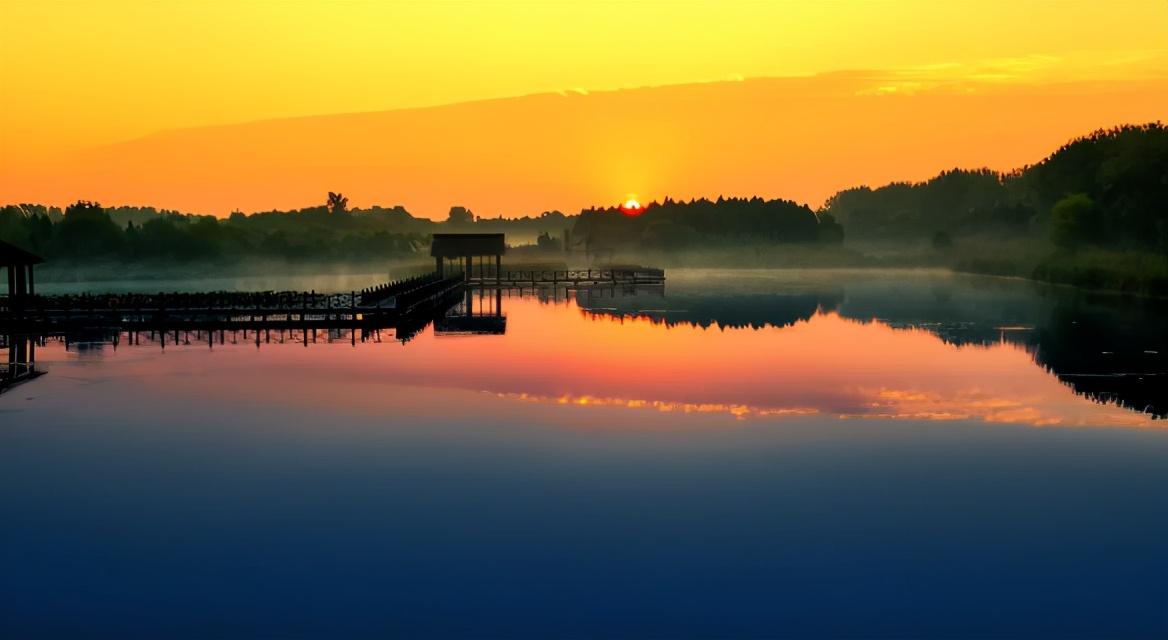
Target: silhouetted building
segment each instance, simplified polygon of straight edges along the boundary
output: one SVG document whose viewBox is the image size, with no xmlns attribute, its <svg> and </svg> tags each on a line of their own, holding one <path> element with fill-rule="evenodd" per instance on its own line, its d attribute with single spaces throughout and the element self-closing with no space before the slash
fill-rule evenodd
<svg viewBox="0 0 1168 640">
<path fill-rule="evenodd" d="M 7 306 L 11 308 L 20 308 L 28 297 L 35 295 L 34 272 L 34 265 L 45 262 L 42 258 L 9 243 L 0 240 L 0 267 L 4 268 L 7 273 Z"/>
<path fill-rule="evenodd" d="M 500 277 L 501 269 L 501 258 L 506 249 L 504 234 L 497 234 L 434 234 L 432 239 L 431 256 L 435 258 L 438 275 L 445 275 L 447 261 L 451 261 L 461 266 L 468 279 L 473 276 L 474 258 L 480 258 L 479 267 L 479 277 L 487 275 L 483 259 L 494 256 L 494 273 L 496 278 Z"/>
</svg>

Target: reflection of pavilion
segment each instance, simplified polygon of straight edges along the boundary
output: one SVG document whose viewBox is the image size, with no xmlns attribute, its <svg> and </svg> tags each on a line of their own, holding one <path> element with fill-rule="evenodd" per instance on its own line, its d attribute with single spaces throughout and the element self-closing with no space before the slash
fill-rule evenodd
<svg viewBox="0 0 1168 640">
<path fill-rule="evenodd" d="M 34 266 L 43 262 L 42 258 L 0 240 L 0 265 L 6 273 L 6 295 L 0 298 L 0 312 L 10 317 L 19 318 L 24 311 L 31 307 L 35 294 Z M 35 366 L 36 339 L 26 335 L 6 334 L 0 336 L 0 350 L 5 352 L 0 362 L 0 393 L 15 385 L 42 375 Z"/>
<path fill-rule="evenodd" d="M 42 375 L 42 371 L 36 369 L 35 360 L 37 341 L 32 337 L 20 335 L 2 335 L 0 339 L 0 350 L 5 351 L 5 356 L 0 363 L 0 394 L 15 385 Z"/>
<path fill-rule="evenodd" d="M 503 335 L 506 331 L 506 317 L 502 312 L 502 288 L 471 287 L 467 286 L 463 299 L 434 321 L 434 335 Z"/>
</svg>

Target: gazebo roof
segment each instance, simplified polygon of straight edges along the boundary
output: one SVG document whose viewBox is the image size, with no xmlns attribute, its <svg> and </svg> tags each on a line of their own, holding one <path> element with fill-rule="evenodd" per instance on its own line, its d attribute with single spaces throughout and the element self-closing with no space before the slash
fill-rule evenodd
<svg viewBox="0 0 1168 640">
<path fill-rule="evenodd" d="M 476 234 L 433 234 L 431 250 L 431 257 L 437 257 L 452 258 L 468 256 L 501 255 L 506 252 L 504 234 L 474 233 Z"/>
<path fill-rule="evenodd" d="M 0 240 L 0 265 L 4 266 L 17 265 L 28 265 L 39 264 L 45 262 L 42 258 L 25 250 L 4 241 Z"/>
</svg>

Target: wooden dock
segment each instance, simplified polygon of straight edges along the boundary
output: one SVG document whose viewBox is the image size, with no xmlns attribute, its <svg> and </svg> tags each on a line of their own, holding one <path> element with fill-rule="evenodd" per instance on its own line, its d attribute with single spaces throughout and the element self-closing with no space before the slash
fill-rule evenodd
<svg viewBox="0 0 1168 640">
<path fill-rule="evenodd" d="M 445 277 L 432 274 L 389 283 L 357 292 L 327 294 L 312 292 L 229 292 L 32 296 L 18 307 L 0 308 L 0 329 L 9 332 L 37 331 L 41 333 L 73 329 L 108 328 L 134 331 L 151 329 L 194 328 L 226 330 L 262 327 L 277 329 L 367 327 L 392 328 L 413 315 L 427 315 L 442 307 L 457 303 L 466 284 L 461 274 Z"/>
<path fill-rule="evenodd" d="M 71 331 L 97 330 L 148 331 L 200 330 L 204 331 L 360 329 L 403 329 L 406 334 L 421 328 L 461 301 L 469 289 L 524 290 L 583 289 L 663 285 L 665 276 L 662 269 L 633 267 L 623 268 L 560 270 L 508 270 L 492 274 L 432 273 L 346 293 L 284 292 L 201 292 L 197 293 L 33 295 L 0 303 L 0 333 L 43 335 Z"/>
</svg>

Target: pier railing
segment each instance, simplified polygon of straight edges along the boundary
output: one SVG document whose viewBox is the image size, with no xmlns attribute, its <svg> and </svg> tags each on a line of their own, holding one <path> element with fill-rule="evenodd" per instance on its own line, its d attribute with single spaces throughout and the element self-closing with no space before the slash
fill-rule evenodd
<svg viewBox="0 0 1168 640">
<path fill-rule="evenodd" d="M 473 284 L 486 284 L 498 283 L 506 285 L 527 284 L 657 284 L 665 281 L 664 269 L 642 267 L 625 268 L 579 269 L 556 270 L 524 269 L 502 271 L 498 276 L 473 277 L 469 280 Z"/>
<path fill-rule="evenodd" d="M 356 308 L 358 298 L 355 292 L 326 294 L 313 292 L 237 292 L 221 291 L 216 292 L 182 293 L 74 294 L 31 297 L 20 311 L 26 315 L 94 315 L 120 312 L 138 314 L 178 312 L 196 312 L 218 310 L 244 313 L 255 312 L 281 313 L 307 311 L 323 312 Z"/>
<path fill-rule="evenodd" d="M 18 308 L 0 310 L 0 327 L 56 326 L 147 326 L 152 324 L 209 325 L 299 324 L 312 323 L 322 326 L 345 325 L 358 322 L 391 325 L 400 317 L 427 303 L 445 299 L 454 291 L 460 291 L 464 284 L 462 273 L 444 278 L 435 274 L 396 281 L 357 292 L 337 293 L 298 292 L 294 291 L 238 292 L 79 294 L 29 296 Z"/>
<path fill-rule="evenodd" d="M 378 286 L 364 289 L 360 291 L 360 304 L 365 305 L 372 305 L 380 307 L 396 307 L 396 298 L 409 294 L 436 282 L 444 279 L 436 273 L 422 275 L 389 282 Z"/>
</svg>

